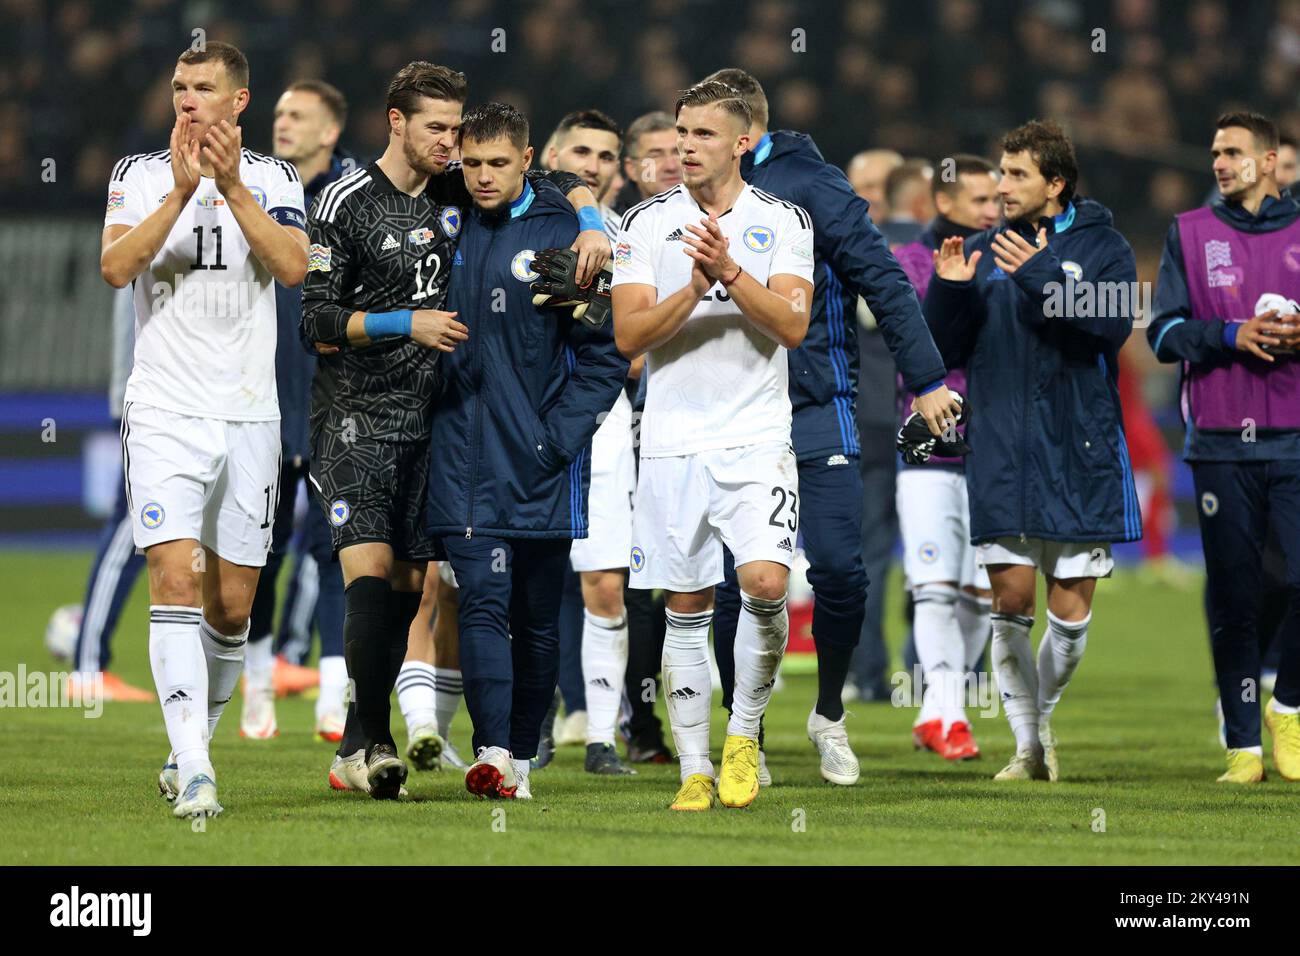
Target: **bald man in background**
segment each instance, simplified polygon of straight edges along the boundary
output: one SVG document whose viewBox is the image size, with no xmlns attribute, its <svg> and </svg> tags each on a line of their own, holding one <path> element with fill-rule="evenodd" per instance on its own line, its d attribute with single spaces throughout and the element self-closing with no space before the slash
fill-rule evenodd
<svg viewBox="0 0 1300 956">
<path fill-rule="evenodd" d="M 904 157 L 896 151 L 884 149 L 871 149 L 856 154 L 846 168 L 846 175 L 855 193 L 868 201 L 873 222 L 882 222 L 888 217 L 889 207 L 886 195 L 886 180 L 890 172 L 904 163 Z"/>
</svg>

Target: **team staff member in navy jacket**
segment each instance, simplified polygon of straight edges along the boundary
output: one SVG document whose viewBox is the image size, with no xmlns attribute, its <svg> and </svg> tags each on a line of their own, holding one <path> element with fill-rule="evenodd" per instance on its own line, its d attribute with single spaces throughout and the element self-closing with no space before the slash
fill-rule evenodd
<svg viewBox="0 0 1300 956">
<path fill-rule="evenodd" d="M 1055 743 L 1048 719 L 1084 651 L 1096 579 L 1111 573 L 1110 543 L 1141 538 L 1141 523 L 1123 430 L 1117 383 L 1117 352 L 1131 332 L 1136 283 L 1135 257 L 1104 206 L 1073 194 L 1079 173 L 1072 144 L 1055 123 L 1032 121 L 1003 137 L 999 191 L 1003 201 L 1005 223 L 964 240 L 950 237 L 935 254 L 936 272 L 926 295 L 924 311 L 947 362 L 954 367 L 966 364 L 973 417 L 966 433 L 973 449 L 966 462 L 972 542 L 978 544 L 993 587 L 992 660 L 1017 746 L 1016 756 L 994 779 L 1057 779 Z M 1035 567 L 1047 577 L 1048 626 L 1035 667 L 1029 638 L 1035 607 Z"/>
<path fill-rule="evenodd" d="M 1220 116 L 1210 153 L 1222 200 L 1178 216 L 1167 234 L 1148 338 L 1159 360 L 1182 362 L 1182 404 L 1187 432 L 1184 454 L 1193 469 L 1207 572 L 1206 608 L 1223 715 L 1228 768 L 1220 782 L 1248 784 L 1264 780 L 1258 697 L 1243 692 L 1260 684 L 1260 647 L 1256 637 L 1261 609 L 1262 551 L 1270 524 L 1286 557 L 1290 609 L 1279 631 L 1280 657 L 1274 693 L 1264 714 L 1273 738 L 1275 766 L 1286 780 L 1300 779 L 1300 361 L 1300 316 L 1300 204 L 1280 191 L 1276 175 L 1280 139 L 1273 121 L 1253 112 Z"/>
<path fill-rule="evenodd" d="M 789 352 L 789 392 L 793 413 L 792 437 L 799 476 L 801 534 L 816 600 L 812 630 L 818 657 L 818 696 L 806 729 L 821 756 L 821 775 L 830 782 L 849 786 L 858 780 L 860 766 L 848 743 L 841 695 L 865 616 L 868 581 L 863 562 L 861 536 L 863 494 L 855 411 L 859 355 L 855 309 L 859 294 L 870 304 L 907 387 L 919 395 L 917 407 L 938 435 L 942 421 L 957 408 L 944 384 L 945 367 L 924 322 L 913 287 L 868 216 L 868 204 L 854 193 L 843 173 L 826 162 L 808 135 L 783 130 L 768 132 L 768 103 L 760 83 L 747 72 L 730 67 L 707 77 L 733 87 L 751 108 L 750 150 L 741 160 L 741 173 L 747 183 L 803 208 L 812 218 L 814 237 L 814 290 L 809 330 L 802 344 Z M 726 706 L 730 706 L 733 669 L 730 660 L 741 596 L 729 561 L 728 578 L 717 590 L 714 635 Z"/>
<path fill-rule="evenodd" d="M 468 329 L 468 341 L 442 359 L 443 390 L 436 400 L 432 426 L 428 526 L 440 538 L 460 587 L 460 649 L 465 701 L 474 725 L 473 745 L 478 758 L 465 775 L 467 789 L 480 796 L 529 798 L 528 760 L 537 754 L 541 725 L 555 689 L 559 654 L 558 617 L 571 540 L 586 537 L 591 440 L 602 415 L 613 407 L 630 367 L 614 345 L 612 321 L 595 330 L 562 311 L 533 306 L 531 258 L 540 249 L 570 247 L 579 224 L 564 196 L 548 184 L 530 185 L 523 176 L 532 159 L 527 119 L 511 106 L 491 102 L 464 115 L 460 132 L 463 173 L 475 207 L 467 218 L 453 264 L 448 307 Z"/>
</svg>

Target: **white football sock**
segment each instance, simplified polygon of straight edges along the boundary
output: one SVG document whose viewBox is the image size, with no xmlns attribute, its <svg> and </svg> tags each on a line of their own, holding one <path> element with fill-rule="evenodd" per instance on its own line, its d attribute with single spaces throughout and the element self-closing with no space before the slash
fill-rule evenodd
<svg viewBox="0 0 1300 956">
<path fill-rule="evenodd" d="M 990 637 L 990 622 L 991 598 L 978 596 L 963 592 L 959 596 L 957 607 L 957 619 L 964 647 L 964 668 L 967 673 L 973 672 L 985 650 Z"/>
<path fill-rule="evenodd" d="M 200 632 L 207 668 L 208 692 L 208 712 L 207 716 L 209 741 L 214 737 L 218 722 L 238 683 L 245 659 L 245 650 L 248 644 L 249 626 L 246 622 L 244 629 L 238 634 L 232 636 L 220 634 L 205 618 L 201 620 Z M 270 640 L 263 642 L 270 646 Z"/>
<path fill-rule="evenodd" d="M 728 736 L 737 735 L 757 739 L 760 721 L 768 704 L 788 639 L 788 618 L 784 596 L 773 601 L 752 596 L 741 590 L 741 602 L 734 647 L 735 674 L 732 710 L 727 729 Z"/>
<path fill-rule="evenodd" d="M 149 650 L 151 665 L 169 739 L 175 757 L 182 786 L 196 773 L 211 769 L 208 753 L 208 673 L 200 634 L 201 610 L 193 606 L 150 605 Z"/>
<path fill-rule="evenodd" d="M 1077 622 L 1067 622 L 1058 618 L 1048 609 L 1048 627 L 1038 649 L 1038 685 L 1037 702 L 1041 717 L 1046 718 L 1051 714 L 1084 654 L 1087 642 L 1087 628 L 1092 614 Z"/>
<path fill-rule="evenodd" d="M 710 760 L 709 727 L 712 688 L 709 671 L 708 636 L 713 614 L 712 609 L 692 614 L 682 614 L 666 611 L 666 630 L 661 662 L 665 699 L 682 781 L 695 772 L 713 776 L 713 766 Z"/>
<path fill-rule="evenodd" d="M 433 670 L 435 685 L 435 704 L 437 732 L 445 740 L 449 739 L 450 726 L 463 696 L 462 674 L 460 669 L 434 666 Z"/>
<path fill-rule="evenodd" d="M 245 657 L 245 670 L 247 681 L 247 688 L 249 692 L 272 690 L 275 661 L 272 636 L 268 634 L 248 642 Z"/>
<path fill-rule="evenodd" d="M 914 610 L 913 636 L 918 658 L 922 666 L 927 684 L 920 723 L 933 719 L 935 712 L 942 721 L 945 735 L 951 723 L 966 720 L 963 707 L 965 650 L 957 618 L 958 589 L 950 585 L 941 583 L 926 583 L 913 588 Z"/>
<path fill-rule="evenodd" d="M 402 663 L 396 682 L 396 688 L 399 707 L 407 726 L 408 735 L 418 726 L 436 726 L 434 667 L 423 661 L 407 661 Z"/>
<path fill-rule="evenodd" d="M 321 657 L 319 661 L 320 690 L 315 709 L 317 720 L 329 713 L 342 711 L 344 706 L 343 702 L 348 680 L 345 659 L 342 655 Z"/>
<path fill-rule="evenodd" d="M 628 629 L 625 615 L 615 618 L 601 617 L 584 610 L 584 621 L 581 650 L 581 664 L 585 683 L 588 720 L 586 742 L 613 745 L 628 656 Z"/>
<path fill-rule="evenodd" d="M 1034 618 L 1026 616 L 992 613 L 991 617 L 992 633 L 991 652 L 992 666 L 997 680 L 1003 708 L 1016 739 L 1017 751 L 1038 745 L 1038 677 L 1029 640 Z"/>
</svg>

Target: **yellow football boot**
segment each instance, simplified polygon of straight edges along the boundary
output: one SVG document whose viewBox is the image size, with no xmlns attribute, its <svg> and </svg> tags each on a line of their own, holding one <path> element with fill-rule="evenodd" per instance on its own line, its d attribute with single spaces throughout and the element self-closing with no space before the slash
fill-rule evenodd
<svg viewBox="0 0 1300 956">
<path fill-rule="evenodd" d="M 715 785 L 712 777 L 707 774 L 690 774 L 682 785 L 669 809 L 676 811 L 706 811 L 710 809 L 713 802 Z"/>
<path fill-rule="evenodd" d="M 1265 770 L 1262 757 L 1245 750 L 1229 749 L 1227 753 L 1227 772 L 1217 778 L 1217 782 L 1224 783 L 1247 784 L 1261 783 L 1265 778 Z"/>
<path fill-rule="evenodd" d="M 1282 714 L 1274 711 L 1275 699 L 1271 699 L 1265 709 L 1264 721 L 1273 739 L 1273 756 L 1276 770 L 1287 781 L 1300 781 L 1300 714 Z"/>
<path fill-rule="evenodd" d="M 752 803 L 758 793 L 759 756 L 758 743 L 754 738 L 733 735 L 727 737 L 724 743 L 718 792 L 720 802 L 731 809 L 745 807 Z"/>
</svg>

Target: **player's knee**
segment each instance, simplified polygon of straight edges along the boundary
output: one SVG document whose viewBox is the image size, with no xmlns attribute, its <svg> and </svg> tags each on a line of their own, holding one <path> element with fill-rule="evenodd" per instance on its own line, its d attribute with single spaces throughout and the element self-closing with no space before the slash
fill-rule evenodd
<svg viewBox="0 0 1300 956">
<path fill-rule="evenodd" d="M 993 613 L 1027 616 L 1032 616 L 1034 612 L 1034 595 L 1032 591 L 1024 592 L 1017 590 L 1008 590 L 995 593 L 992 604 Z"/>
<path fill-rule="evenodd" d="M 855 561 L 843 561 L 835 564 L 810 568 L 807 577 L 819 603 L 827 603 L 843 609 L 864 605 L 868 591 L 868 577 L 860 559 Z"/>
<path fill-rule="evenodd" d="M 613 618 L 621 617 L 624 611 L 623 588 L 620 575 L 608 574 L 602 576 L 596 584 L 587 591 L 587 610 L 600 617 Z"/>
<path fill-rule="evenodd" d="M 777 601 L 785 598 L 788 586 L 788 574 L 783 567 L 779 570 L 766 568 L 749 573 L 741 583 L 742 592 L 756 598 L 767 601 Z"/>
<path fill-rule="evenodd" d="M 224 593 L 217 596 L 216 600 L 204 605 L 204 617 L 213 628 L 221 634 L 232 635 L 239 634 L 249 625 L 253 601 L 251 597 L 242 593 Z"/>
</svg>

